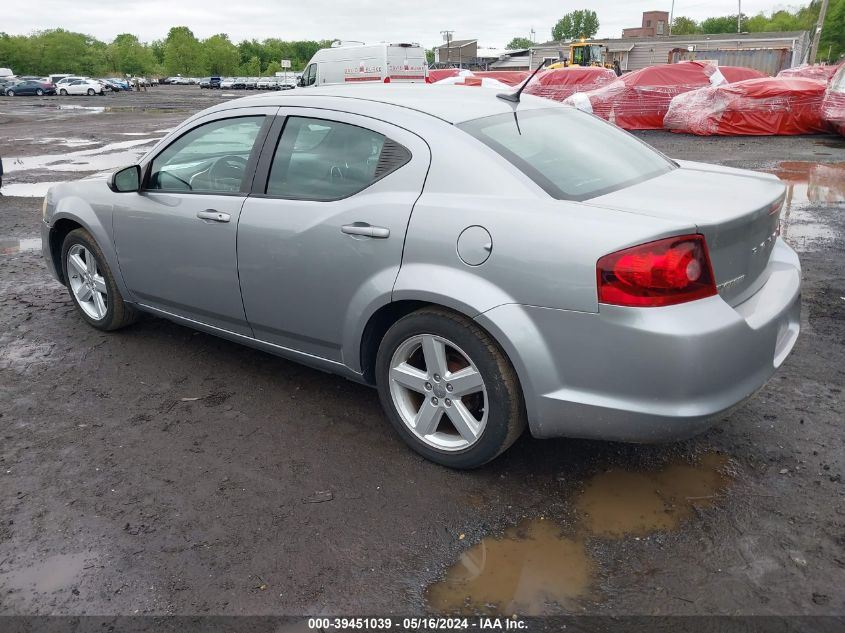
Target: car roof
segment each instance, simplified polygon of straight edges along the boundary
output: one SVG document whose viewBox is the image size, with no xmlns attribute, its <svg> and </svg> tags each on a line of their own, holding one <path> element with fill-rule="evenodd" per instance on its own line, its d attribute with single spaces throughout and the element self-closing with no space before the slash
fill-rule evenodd
<svg viewBox="0 0 845 633">
<path fill-rule="evenodd" d="M 420 83 L 406 84 L 378 84 L 372 85 L 339 85 L 307 88 L 252 96 L 228 102 L 220 108 L 273 105 L 284 106 L 288 105 L 305 106 L 310 104 L 296 102 L 316 97 L 343 100 L 354 100 L 389 105 L 424 113 L 453 124 L 493 115 L 512 113 L 515 106 L 521 110 L 566 107 L 559 103 L 543 98 L 523 94 L 519 105 L 497 98 L 498 90 L 476 86 L 445 85 L 441 86 Z"/>
</svg>

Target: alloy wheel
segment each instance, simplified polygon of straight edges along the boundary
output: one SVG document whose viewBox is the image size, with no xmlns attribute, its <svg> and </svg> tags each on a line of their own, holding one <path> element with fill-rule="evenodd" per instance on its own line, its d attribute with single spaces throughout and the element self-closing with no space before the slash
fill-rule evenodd
<svg viewBox="0 0 845 633">
<path fill-rule="evenodd" d="M 488 398 L 484 381 L 477 367 L 464 351 L 446 338 L 431 334 L 421 334 L 410 337 L 397 347 L 390 361 L 389 385 L 392 401 L 403 423 L 422 442 L 443 451 L 461 451 L 473 445 L 482 435 L 488 418 Z"/>
<path fill-rule="evenodd" d="M 68 250 L 67 261 L 67 268 L 70 287 L 77 302 L 85 314 L 96 321 L 105 318 L 107 311 L 107 297 L 108 293 L 105 279 L 99 270 L 96 259 L 90 250 L 79 244 L 75 244 Z"/>
</svg>

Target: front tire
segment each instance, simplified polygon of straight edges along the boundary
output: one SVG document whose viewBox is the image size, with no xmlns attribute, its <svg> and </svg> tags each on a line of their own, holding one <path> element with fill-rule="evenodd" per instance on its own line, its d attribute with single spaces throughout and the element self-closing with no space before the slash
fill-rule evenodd
<svg viewBox="0 0 845 633">
<path fill-rule="evenodd" d="M 87 95 L 89 96 L 93 96 L 95 93 L 94 89 L 89 88 L 87 91 Z"/>
<path fill-rule="evenodd" d="M 476 468 L 490 461 L 509 448 L 525 429 L 526 417 L 522 391 L 512 365 L 492 337 L 473 321 L 460 315 L 437 308 L 423 308 L 397 321 L 386 333 L 379 347 L 376 362 L 376 379 L 381 403 L 395 429 L 408 445 L 427 459 L 452 468 Z"/>
<path fill-rule="evenodd" d="M 95 328 L 105 331 L 115 330 L 126 326 L 137 320 L 137 312 L 123 301 L 112 273 L 100 248 L 88 231 L 80 228 L 69 232 L 63 243 L 61 255 L 64 278 L 73 303 L 85 321 Z"/>
<path fill-rule="evenodd" d="M 42 96 L 44 95 L 44 91 L 41 89 L 37 89 L 36 91 L 36 95 L 38 96 Z"/>
<path fill-rule="evenodd" d="M 10 97 L 14 97 L 15 96 L 15 92 L 12 90 L 7 90 L 6 95 Z"/>
<path fill-rule="evenodd" d="M 63 89 L 61 89 L 59 93 L 62 96 L 67 96 L 68 94 L 67 90 Z"/>
</svg>

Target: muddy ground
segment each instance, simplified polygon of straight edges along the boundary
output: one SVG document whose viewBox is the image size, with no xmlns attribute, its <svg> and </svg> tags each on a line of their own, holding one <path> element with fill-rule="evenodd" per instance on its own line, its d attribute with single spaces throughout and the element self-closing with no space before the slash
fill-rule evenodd
<svg viewBox="0 0 845 633">
<path fill-rule="evenodd" d="M 845 139 L 831 136 L 784 138 L 699 138 L 656 132 L 639 135 L 672 157 L 777 171 L 793 184 L 783 234 L 800 251 L 804 272 L 802 334 L 791 356 L 764 389 L 699 438 L 672 445 L 637 446 L 563 439 L 538 441 L 526 435 L 504 456 L 476 472 L 456 472 L 428 463 L 404 447 L 381 413 L 376 391 L 152 317 L 114 335 L 94 331 L 77 316 L 64 288 L 48 276 L 37 247 L 41 199 L 10 196 L 16 185 L 61 181 L 128 162 L 149 143 L 193 112 L 230 96 L 193 87 L 157 87 L 145 93 L 89 98 L 0 99 L 0 151 L 7 169 L 0 211 L 0 614 L 421 614 L 445 605 L 461 611 L 616 614 L 845 614 L 845 450 L 843 388 L 845 381 Z M 500 593 L 472 596 L 470 584 L 492 573 Z M 549 560 L 577 570 L 562 590 Z M 439 600 L 446 587 L 470 597 L 457 603 Z M 667 497 L 660 482 L 677 481 L 679 489 Z M 521 582 L 547 573 L 549 583 Z M 38 186 L 16 190 L 38 195 Z"/>
</svg>

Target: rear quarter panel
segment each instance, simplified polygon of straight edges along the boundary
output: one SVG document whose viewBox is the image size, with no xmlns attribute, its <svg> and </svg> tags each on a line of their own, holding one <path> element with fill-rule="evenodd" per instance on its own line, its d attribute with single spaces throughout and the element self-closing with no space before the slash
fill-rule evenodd
<svg viewBox="0 0 845 633">
<path fill-rule="evenodd" d="M 662 218 L 651 218 L 593 205 L 554 199 L 503 158 L 461 130 L 446 125 L 426 138 L 431 146 L 432 164 L 423 193 L 414 208 L 408 230 L 402 266 L 394 289 L 394 300 L 415 299 L 437 302 L 474 317 L 501 304 L 513 303 L 588 312 L 598 312 L 595 264 L 600 257 L 623 247 L 690 230 L 691 224 Z M 492 237 L 492 251 L 487 261 L 477 267 L 463 263 L 456 248 L 461 231 L 473 225 L 485 227 Z"/>
</svg>

